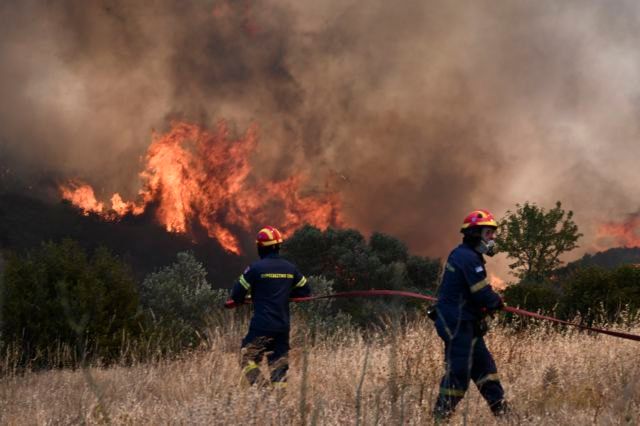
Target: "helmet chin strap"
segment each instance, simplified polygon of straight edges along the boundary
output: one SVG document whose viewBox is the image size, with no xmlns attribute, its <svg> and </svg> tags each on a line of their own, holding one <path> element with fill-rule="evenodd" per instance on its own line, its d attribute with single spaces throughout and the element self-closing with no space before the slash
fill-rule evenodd
<svg viewBox="0 0 640 426">
<path fill-rule="evenodd" d="M 482 239 L 479 244 L 475 248 L 478 253 L 492 257 L 496 254 L 496 245 L 494 240 L 490 240 L 486 242 Z"/>
</svg>

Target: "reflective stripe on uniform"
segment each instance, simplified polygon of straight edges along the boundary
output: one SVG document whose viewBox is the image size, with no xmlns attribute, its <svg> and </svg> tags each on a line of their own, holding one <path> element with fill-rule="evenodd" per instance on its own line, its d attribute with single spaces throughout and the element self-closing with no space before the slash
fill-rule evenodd
<svg viewBox="0 0 640 426">
<path fill-rule="evenodd" d="M 446 269 L 451 272 L 455 272 L 455 269 L 448 261 L 445 266 Z"/>
<path fill-rule="evenodd" d="M 261 274 L 261 278 L 281 279 L 291 279 L 294 277 L 293 274 L 279 273 L 263 273 L 265 274 Z"/>
<path fill-rule="evenodd" d="M 250 290 L 251 289 L 251 285 L 250 284 L 244 277 L 244 275 L 241 275 L 239 278 L 239 282 L 246 290 Z"/>
<path fill-rule="evenodd" d="M 485 279 L 484 279 L 479 282 L 471 286 L 470 289 L 471 293 L 475 293 L 487 286 L 489 285 L 488 281 Z"/>
<path fill-rule="evenodd" d="M 491 373 L 478 380 L 476 383 L 477 386 L 480 386 L 485 383 L 489 381 L 499 381 L 499 375 L 496 373 Z"/>
<path fill-rule="evenodd" d="M 453 334 L 447 324 L 447 323 L 438 309 L 436 307 L 436 312 L 443 325 L 449 339 L 451 339 L 453 338 Z"/>
<path fill-rule="evenodd" d="M 305 286 L 305 285 L 307 282 L 307 281 L 306 277 L 303 276 L 297 284 L 295 284 L 294 288 L 299 288 Z"/>
<path fill-rule="evenodd" d="M 245 375 L 253 370 L 257 369 L 260 367 L 253 361 L 249 361 L 248 365 L 243 369 L 242 373 L 245 374 Z"/>
<path fill-rule="evenodd" d="M 287 386 L 287 382 L 272 382 L 273 387 L 276 388 L 280 388 L 280 389 L 288 387 Z"/>
<path fill-rule="evenodd" d="M 465 393 L 465 391 L 464 390 L 449 388 L 445 388 L 441 387 L 440 390 L 440 394 L 446 396 L 464 397 Z"/>
</svg>

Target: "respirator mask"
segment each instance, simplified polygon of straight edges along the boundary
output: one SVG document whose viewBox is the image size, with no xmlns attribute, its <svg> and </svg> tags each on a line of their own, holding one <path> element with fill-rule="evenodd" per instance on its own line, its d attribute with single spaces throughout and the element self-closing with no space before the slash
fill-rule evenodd
<svg viewBox="0 0 640 426">
<path fill-rule="evenodd" d="M 481 240 L 479 244 L 476 246 L 476 250 L 478 253 L 492 257 L 496 254 L 496 244 L 494 240 L 491 240 L 487 241 Z"/>
</svg>

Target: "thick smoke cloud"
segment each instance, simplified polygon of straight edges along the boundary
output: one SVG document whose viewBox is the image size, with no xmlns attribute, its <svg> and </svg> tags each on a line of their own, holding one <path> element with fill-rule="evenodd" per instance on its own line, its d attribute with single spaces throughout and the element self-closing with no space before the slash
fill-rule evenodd
<svg viewBox="0 0 640 426">
<path fill-rule="evenodd" d="M 636 211 L 639 154 L 640 70 L 640 6 L 635 1 L 478 1 L 412 0 L 400 3 L 376 0 L 366 2 L 157 0 L 142 2 L 107 0 L 53 2 L 28 0 L 0 5 L 0 136 L 2 163 L 17 175 L 38 172 L 64 177 L 80 176 L 105 193 L 120 191 L 132 196 L 137 190 L 139 161 L 149 143 L 152 129 L 163 131 L 174 118 L 213 126 L 220 118 L 232 121 L 240 133 L 253 121 L 260 127 L 260 145 L 253 161 L 259 174 L 277 179 L 299 170 L 312 176 L 308 191 L 323 191 L 326 184 L 342 194 L 347 223 L 366 232 L 380 229 L 404 239 L 416 252 L 441 257 L 458 238 L 456 230 L 463 215 L 473 208 L 488 208 L 500 214 L 525 199 L 549 207 L 558 199 L 574 212 L 584 234 L 583 250 L 593 246 L 596 224 Z"/>
</svg>

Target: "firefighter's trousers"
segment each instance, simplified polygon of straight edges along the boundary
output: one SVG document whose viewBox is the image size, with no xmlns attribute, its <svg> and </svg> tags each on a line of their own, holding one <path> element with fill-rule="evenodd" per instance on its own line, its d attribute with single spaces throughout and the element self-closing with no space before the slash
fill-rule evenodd
<svg viewBox="0 0 640 426">
<path fill-rule="evenodd" d="M 265 385 L 269 383 L 262 375 L 260 371 L 259 366 L 264 356 L 266 355 L 270 371 L 270 382 L 277 387 L 282 387 L 286 385 L 286 374 L 288 370 L 289 332 L 273 332 L 250 329 L 248 333 L 242 341 L 242 356 L 241 363 L 244 375 L 250 384 Z"/>
<path fill-rule="evenodd" d="M 441 315 L 436 320 L 435 324 L 438 334 L 445 344 L 445 373 L 442 379 L 439 395 L 434 408 L 434 414 L 436 418 L 448 418 L 465 394 L 470 381 L 473 381 L 495 415 L 503 414 L 506 408 L 503 389 L 498 377 L 496 365 L 493 358 L 486 345 L 477 322 L 469 321 L 448 320 Z"/>
</svg>

